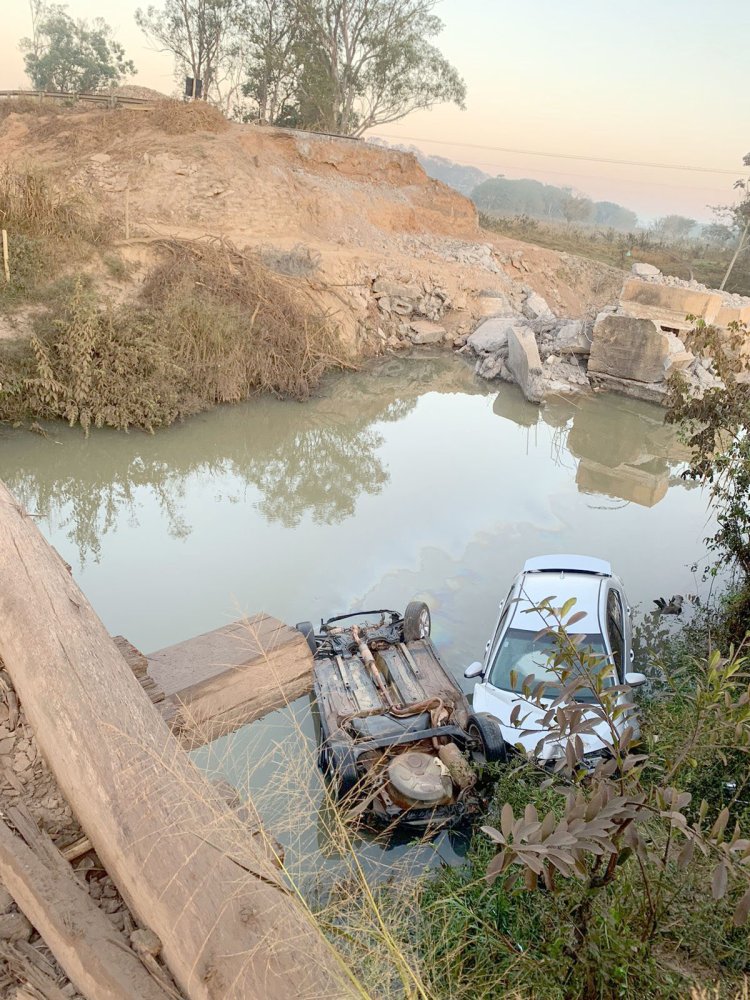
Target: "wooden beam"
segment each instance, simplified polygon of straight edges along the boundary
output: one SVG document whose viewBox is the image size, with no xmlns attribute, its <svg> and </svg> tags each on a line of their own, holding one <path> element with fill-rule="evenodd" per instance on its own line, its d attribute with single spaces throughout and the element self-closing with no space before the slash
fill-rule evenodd
<svg viewBox="0 0 750 1000">
<path fill-rule="evenodd" d="M 89 1000 L 167 1000 L 167 994 L 151 977 L 124 937 L 76 880 L 71 868 L 57 852 L 64 868 L 50 860 L 49 852 L 57 850 L 47 836 L 37 831 L 39 841 L 38 850 L 32 850 L 0 820 L 0 879 L 27 918 L 39 932 L 59 963 L 78 990 Z"/>
<path fill-rule="evenodd" d="M 250 617 L 147 655 L 148 677 L 167 696 L 158 709 L 173 730 L 191 747 L 203 744 L 288 704 L 311 690 L 313 658 L 305 638 L 295 629 L 264 613 Z M 117 639 L 121 649 L 125 640 Z"/>
<path fill-rule="evenodd" d="M 291 997 L 342 997 L 350 993 L 340 982 L 341 965 L 307 914 L 286 890 L 279 871 L 261 856 L 253 840 L 171 734 L 86 599 L 29 517 L 4 485 L 0 488 L 0 653 L 43 754 L 82 827 L 134 916 L 161 939 L 165 963 L 189 1000 L 287 1000 Z"/>
</svg>

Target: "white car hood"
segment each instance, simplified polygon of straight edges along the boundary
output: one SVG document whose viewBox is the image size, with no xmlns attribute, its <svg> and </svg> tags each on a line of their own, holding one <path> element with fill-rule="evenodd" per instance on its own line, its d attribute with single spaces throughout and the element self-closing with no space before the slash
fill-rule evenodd
<svg viewBox="0 0 750 1000">
<path fill-rule="evenodd" d="M 547 709 L 527 701 L 517 693 L 508 692 L 480 683 L 475 686 L 473 694 L 473 711 L 487 713 L 499 721 L 505 742 L 515 745 L 520 743 L 528 752 L 533 753 L 544 732 L 542 721 Z M 594 732 L 581 736 L 584 750 L 584 754 L 599 753 L 611 744 L 611 731 L 605 722 L 601 721 L 596 726 Z M 544 761 L 561 755 L 559 747 L 565 748 L 566 739 L 546 742 L 537 758 Z M 511 714 L 514 708 L 521 705 L 517 727 L 511 724 Z M 523 731 L 528 729 L 534 732 L 522 735 Z M 543 704 L 549 704 L 549 699 L 542 699 Z"/>
</svg>

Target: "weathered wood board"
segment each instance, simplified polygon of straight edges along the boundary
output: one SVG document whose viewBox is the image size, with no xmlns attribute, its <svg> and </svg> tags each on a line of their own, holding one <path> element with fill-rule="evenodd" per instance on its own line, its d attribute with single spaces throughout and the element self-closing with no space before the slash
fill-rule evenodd
<svg viewBox="0 0 750 1000">
<path fill-rule="evenodd" d="M 312 687 L 312 655 L 305 639 L 299 632 L 266 614 L 262 613 L 148 654 L 148 676 L 165 694 L 165 700 L 158 708 L 174 730 L 192 736 L 198 744 L 219 736 L 285 705 L 310 691 Z"/>
</svg>

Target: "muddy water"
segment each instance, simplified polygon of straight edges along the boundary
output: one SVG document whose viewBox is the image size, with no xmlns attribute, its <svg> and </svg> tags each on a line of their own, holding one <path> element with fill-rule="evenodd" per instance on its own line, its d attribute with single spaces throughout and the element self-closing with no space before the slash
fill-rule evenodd
<svg viewBox="0 0 750 1000">
<path fill-rule="evenodd" d="M 435 639 L 453 671 L 479 656 L 509 582 L 527 556 L 550 551 L 588 553 L 610 559 L 624 581 L 632 603 L 647 606 L 654 597 L 696 589 L 691 565 L 700 559 L 708 528 L 705 499 L 678 477 L 685 452 L 658 408 L 609 395 L 536 407 L 526 403 L 515 386 L 487 386 L 456 358 L 389 359 L 370 371 L 331 379 L 317 398 L 303 405 L 266 399 L 218 410 L 152 436 L 101 431 L 86 439 L 79 432 L 54 425 L 47 437 L 5 430 L 0 437 L 0 475 L 36 517 L 39 526 L 68 562 L 108 629 L 149 651 L 262 609 L 292 623 L 364 606 L 401 608 L 415 595 L 427 600 L 432 608 Z M 296 727 L 278 714 L 214 749 L 223 770 L 239 783 L 247 780 L 249 757 L 255 762 L 254 787 L 278 787 L 279 775 L 290 771 L 289 751 L 278 748 L 294 727 L 300 734 L 299 760 L 313 731 L 308 704 L 295 706 Z"/>
</svg>

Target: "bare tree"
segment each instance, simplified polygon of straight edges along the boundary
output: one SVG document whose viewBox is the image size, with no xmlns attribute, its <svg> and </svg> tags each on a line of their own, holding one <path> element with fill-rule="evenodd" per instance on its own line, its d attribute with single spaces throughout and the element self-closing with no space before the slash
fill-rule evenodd
<svg viewBox="0 0 750 1000">
<path fill-rule="evenodd" d="M 139 27 L 158 46 L 158 50 L 174 54 L 177 74 L 186 73 L 203 84 L 202 98 L 221 100 L 220 85 L 227 67 L 227 63 L 236 52 L 237 41 L 235 31 L 240 13 L 237 0 L 165 0 L 164 6 L 136 10 L 135 18 Z"/>
<path fill-rule="evenodd" d="M 243 64 L 246 77 L 243 92 L 253 103 L 253 115 L 262 121 L 282 123 L 294 117 L 301 69 L 298 48 L 300 22 L 296 0 L 249 0 L 246 10 L 242 34 L 246 46 Z"/>
</svg>

